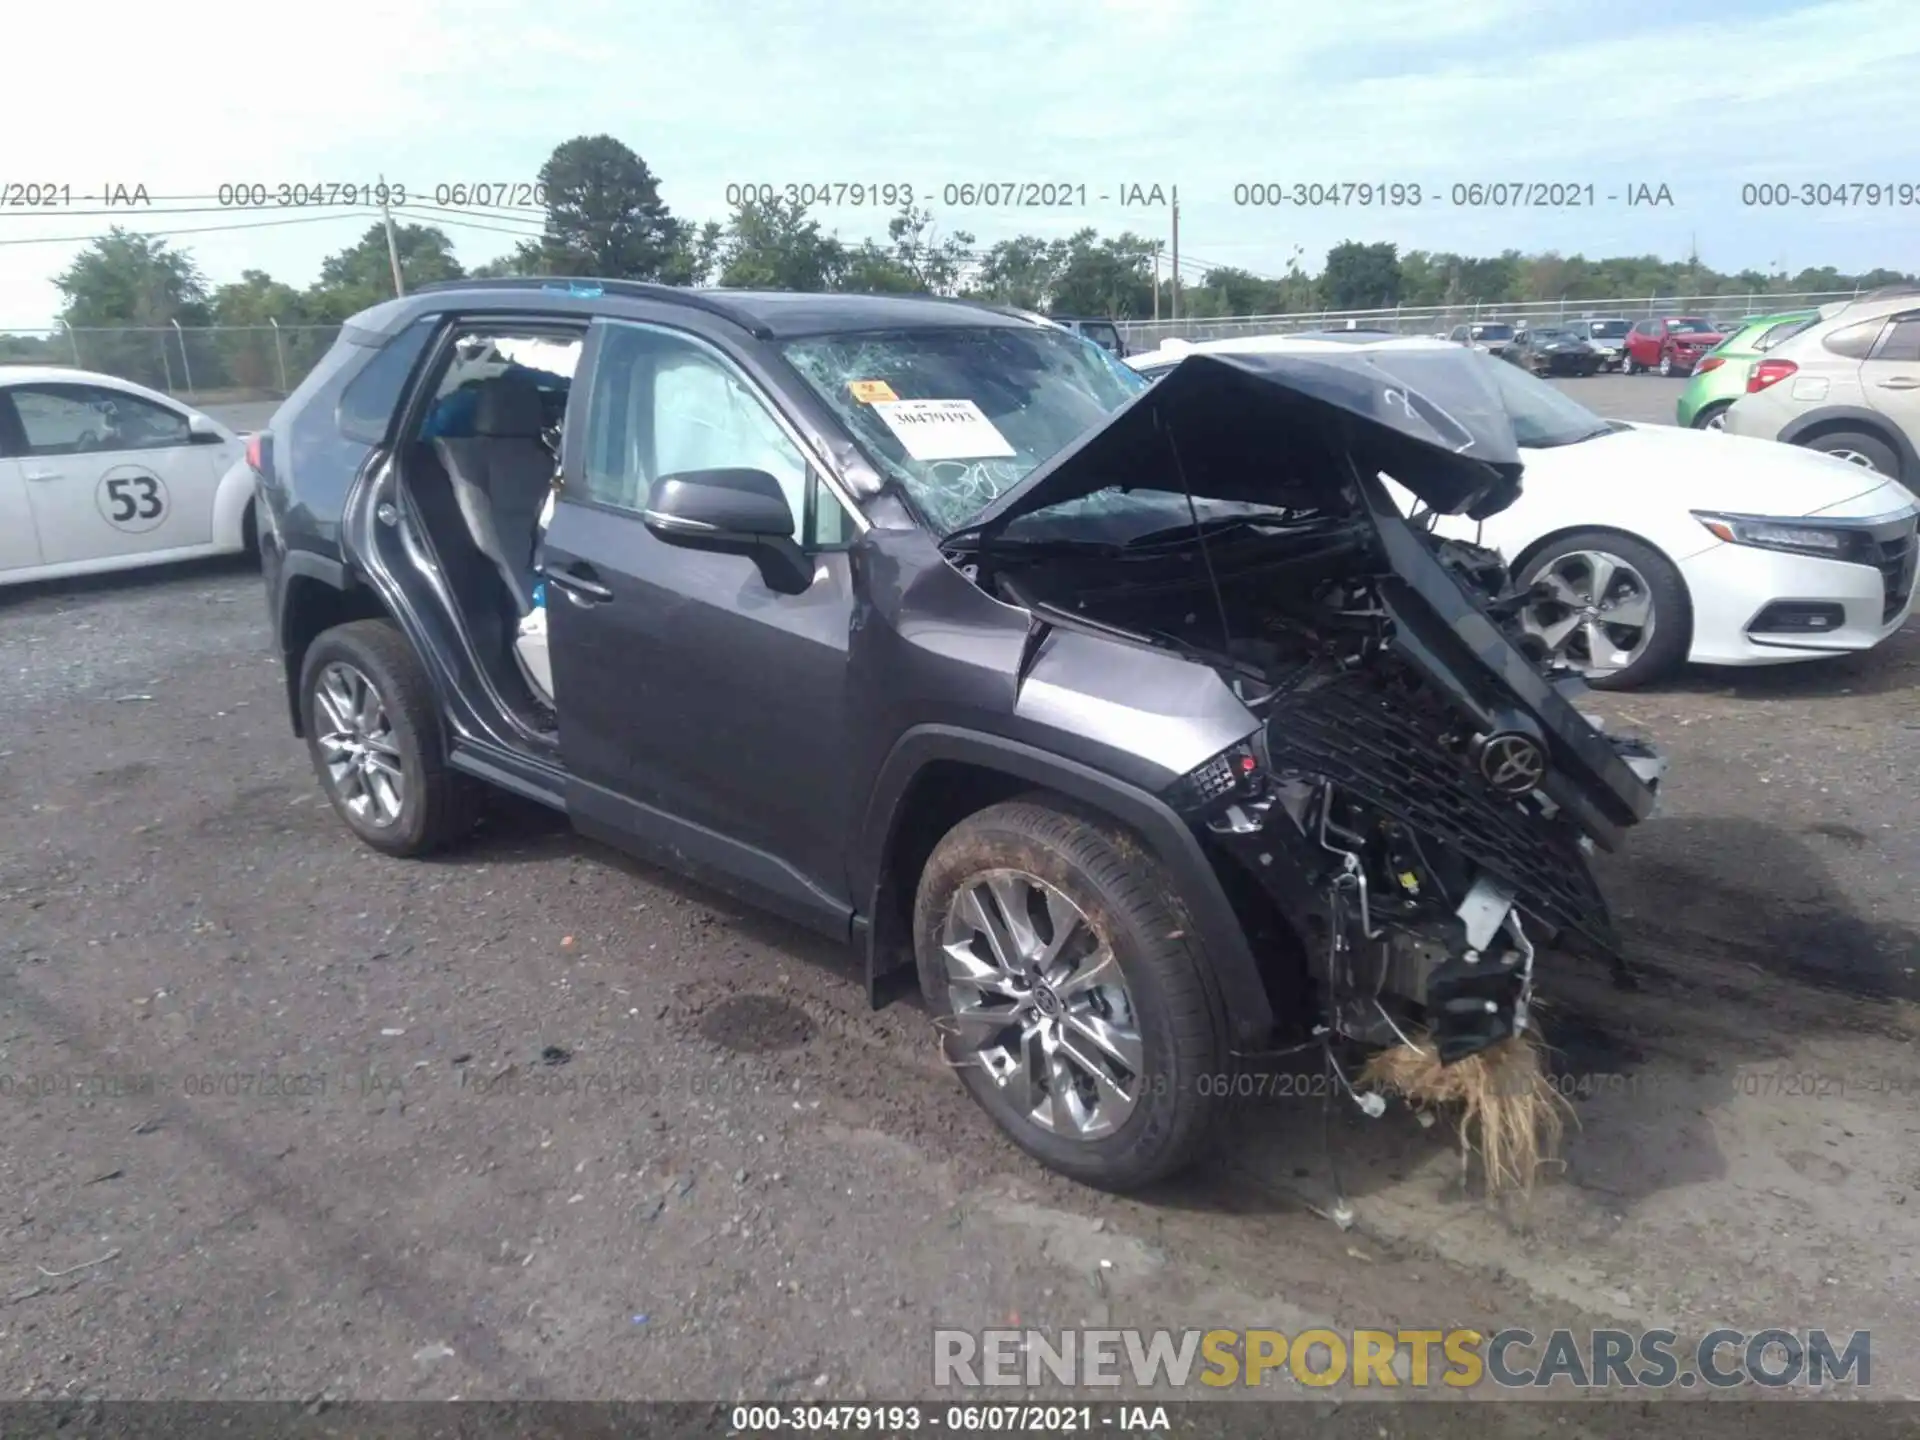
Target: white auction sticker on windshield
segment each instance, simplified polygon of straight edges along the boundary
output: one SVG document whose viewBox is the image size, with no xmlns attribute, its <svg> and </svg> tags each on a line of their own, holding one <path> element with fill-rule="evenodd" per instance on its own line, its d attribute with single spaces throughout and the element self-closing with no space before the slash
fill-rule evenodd
<svg viewBox="0 0 1920 1440">
<path fill-rule="evenodd" d="M 880 415 L 914 460 L 928 461 L 1015 457 L 1016 450 L 971 399 L 910 399 L 875 403 L 870 407 Z"/>
</svg>

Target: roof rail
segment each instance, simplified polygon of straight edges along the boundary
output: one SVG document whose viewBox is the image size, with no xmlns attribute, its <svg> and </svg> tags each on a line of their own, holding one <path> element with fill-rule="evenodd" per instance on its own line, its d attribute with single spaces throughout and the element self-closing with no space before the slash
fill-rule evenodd
<svg viewBox="0 0 1920 1440">
<path fill-rule="evenodd" d="M 418 286 L 411 293 L 431 293 L 474 289 L 489 290 L 586 290 L 639 299 L 651 299 L 682 305 L 724 318 L 758 338 L 769 338 L 773 332 L 694 288 L 617 278 L 553 276 L 511 276 L 440 281 Z"/>
<path fill-rule="evenodd" d="M 1920 295 L 1920 283 L 1910 282 L 1900 282 L 1863 293 L 1855 297 L 1856 301 L 1873 301 L 1911 295 Z"/>
</svg>

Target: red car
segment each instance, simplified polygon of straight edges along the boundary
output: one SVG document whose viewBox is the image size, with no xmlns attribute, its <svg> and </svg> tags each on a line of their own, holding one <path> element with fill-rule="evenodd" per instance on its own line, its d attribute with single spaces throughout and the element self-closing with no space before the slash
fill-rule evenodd
<svg viewBox="0 0 1920 1440">
<path fill-rule="evenodd" d="M 1712 321 L 1699 317 L 1662 317 L 1637 322 L 1624 337 L 1622 369 L 1626 375 L 1654 369 L 1666 376 L 1690 375 L 1700 359 L 1721 343 L 1725 336 Z"/>
</svg>

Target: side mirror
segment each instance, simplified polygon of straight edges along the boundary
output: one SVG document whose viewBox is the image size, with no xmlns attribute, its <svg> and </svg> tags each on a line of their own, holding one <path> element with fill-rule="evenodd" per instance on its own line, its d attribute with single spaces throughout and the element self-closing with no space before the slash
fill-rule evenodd
<svg viewBox="0 0 1920 1440">
<path fill-rule="evenodd" d="M 764 470 L 731 468 L 680 472 L 658 478 L 651 487 L 644 522 L 654 535 L 669 544 L 748 556 L 753 559 L 770 589 L 796 595 L 811 587 L 813 570 L 794 539 L 795 517 L 778 481 Z"/>
<path fill-rule="evenodd" d="M 196 444 L 223 444 L 228 438 L 211 418 L 196 411 L 188 416 L 188 427 L 190 442 Z"/>
</svg>

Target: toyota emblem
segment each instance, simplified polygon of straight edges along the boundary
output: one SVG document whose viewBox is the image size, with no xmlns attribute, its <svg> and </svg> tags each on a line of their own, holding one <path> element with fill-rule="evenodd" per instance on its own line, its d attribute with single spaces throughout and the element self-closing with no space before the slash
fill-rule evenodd
<svg viewBox="0 0 1920 1440">
<path fill-rule="evenodd" d="M 1541 746 L 1529 736 L 1516 733 L 1504 733 L 1489 737 L 1480 750 L 1478 761 L 1481 773 L 1492 790 L 1505 796 L 1521 796 L 1533 791 L 1546 776 L 1546 759 Z"/>
</svg>

